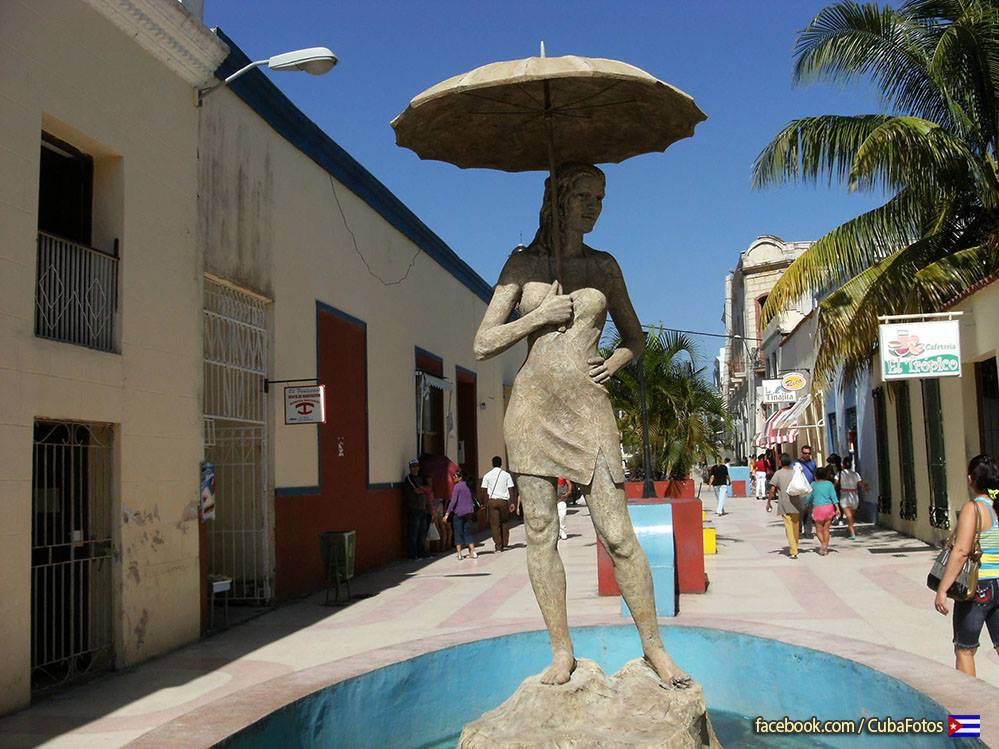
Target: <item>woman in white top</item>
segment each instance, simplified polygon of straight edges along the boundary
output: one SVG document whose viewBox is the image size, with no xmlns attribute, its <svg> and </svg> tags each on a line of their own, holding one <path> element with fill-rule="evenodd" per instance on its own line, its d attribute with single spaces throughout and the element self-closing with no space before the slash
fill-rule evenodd
<svg viewBox="0 0 999 749">
<path fill-rule="evenodd" d="M 859 505 L 859 490 L 868 488 L 859 474 L 853 470 L 853 456 L 848 456 L 842 460 L 842 468 L 837 477 L 840 491 L 839 503 L 847 519 L 849 535 L 849 540 L 856 540 L 854 521 L 854 514 Z"/>
</svg>

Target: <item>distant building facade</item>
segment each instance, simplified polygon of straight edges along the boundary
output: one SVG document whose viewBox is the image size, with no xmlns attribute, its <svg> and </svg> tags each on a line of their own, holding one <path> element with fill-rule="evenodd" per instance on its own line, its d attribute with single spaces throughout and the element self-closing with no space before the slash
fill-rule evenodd
<svg viewBox="0 0 999 749">
<path fill-rule="evenodd" d="M 732 431 L 728 438 L 734 449 L 734 458 L 741 463 L 755 451 L 754 441 L 765 421 L 760 390 L 766 369 L 762 346 L 761 312 L 769 294 L 786 268 L 810 246 L 811 242 L 786 242 L 778 237 L 766 235 L 757 238 L 740 254 L 737 266 L 725 277 L 723 322 L 729 339 L 724 351 L 716 360 L 716 381 L 726 404 L 733 416 Z"/>
</svg>

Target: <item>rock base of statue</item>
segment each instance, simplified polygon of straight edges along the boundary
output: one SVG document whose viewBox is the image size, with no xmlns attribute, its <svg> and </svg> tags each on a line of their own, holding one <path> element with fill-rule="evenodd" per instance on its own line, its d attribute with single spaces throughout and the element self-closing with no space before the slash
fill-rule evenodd
<svg viewBox="0 0 999 749">
<path fill-rule="evenodd" d="M 630 749 L 643 748 L 696 749 L 721 748 L 708 718 L 702 688 L 695 683 L 686 689 L 665 689 L 651 667 L 642 658 L 629 662 L 614 676 L 608 678 L 594 661 L 580 659 L 569 683 L 554 686 L 541 684 L 539 676 L 528 677 L 505 703 L 464 727 L 458 749 L 539 749 L 543 747 L 572 747 L 576 749 Z"/>
</svg>

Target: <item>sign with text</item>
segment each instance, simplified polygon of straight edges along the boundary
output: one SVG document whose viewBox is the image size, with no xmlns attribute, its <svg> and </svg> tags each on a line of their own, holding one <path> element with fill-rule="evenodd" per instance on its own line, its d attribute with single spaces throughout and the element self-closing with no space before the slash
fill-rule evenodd
<svg viewBox="0 0 999 749">
<path fill-rule="evenodd" d="M 883 380 L 961 376 L 961 360 L 959 322 L 955 320 L 946 321 L 889 323 L 880 325 L 880 355 Z"/>
<path fill-rule="evenodd" d="M 326 422 L 325 407 L 325 385 L 303 387 L 285 387 L 285 424 L 317 424 Z"/>
<path fill-rule="evenodd" d="M 808 393 L 809 379 L 807 373 L 794 371 L 788 373 L 777 379 L 765 379 L 762 384 L 763 390 L 762 403 L 794 403 Z"/>
</svg>

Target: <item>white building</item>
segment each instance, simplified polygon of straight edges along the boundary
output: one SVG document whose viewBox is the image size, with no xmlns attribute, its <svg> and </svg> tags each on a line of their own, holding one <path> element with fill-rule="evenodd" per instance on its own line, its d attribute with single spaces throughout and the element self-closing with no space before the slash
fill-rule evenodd
<svg viewBox="0 0 999 749">
<path fill-rule="evenodd" d="M 775 236 L 759 236 L 740 256 L 736 267 L 726 276 L 723 320 L 729 340 L 725 357 L 719 356 L 716 366 L 720 391 L 733 417 L 731 440 L 734 447 L 736 461 L 742 464 L 755 450 L 754 441 L 765 419 L 761 404 L 760 386 L 765 373 L 760 320 L 762 309 L 770 292 L 786 268 L 810 246 L 811 242 L 786 242 Z"/>
</svg>

